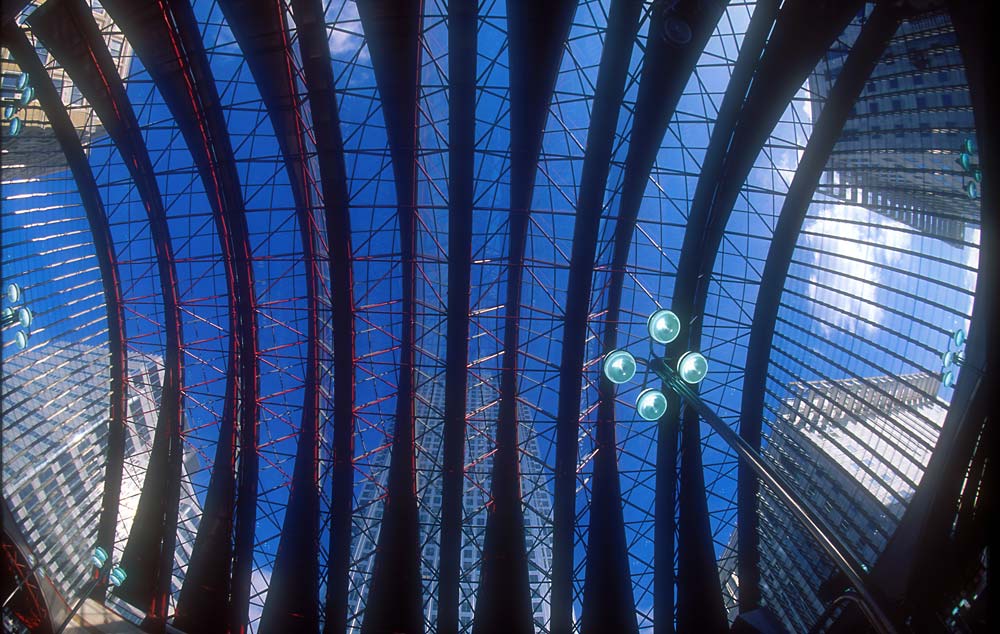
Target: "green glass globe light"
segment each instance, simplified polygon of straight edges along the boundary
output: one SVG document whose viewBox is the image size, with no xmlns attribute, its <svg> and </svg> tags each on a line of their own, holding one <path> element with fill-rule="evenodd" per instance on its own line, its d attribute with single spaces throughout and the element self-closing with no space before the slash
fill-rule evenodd
<svg viewBox="0 0 1000 634">
<path fill-rule="evenodd" d="M 963 150 L 968 153 L 972 154 L 976 153 L 976 146 L 975 142 L 973 138 L 966 138 L 963 145 Z"/>
<path fill-rule="evenodd" d="M 16 90 L 22 91 L 28 86 L 30 79 L 30 74 L 23 72 L 19 76 L 16 85 Z"/>
<path fill-rule="evenodd" d="M 647 326 L 650 337 L 655 341 L 664 344 L 670 343 L 676 339 L 680 332 L 681 326 L 680 320 L 672 311 L 665 309 L 661 309 L 654 312 L 648 319 Z"/>
<path fill-rule="evenodd" d="M 4 112 L 3 119 L 7 120 L 11 119 L 16 114 L 17 110 L 13 105 L 9 105 L 5 107 Z"/>
<path fill-rule="evenodd" d="M 971 157 L 969 153 L 963 152 L 957 161 L 963 170 L 967 172 L 971 169 Z"/>
<path fill-rule="evenodd" d="M 21 131 L 23 124 L 19 117 L 15 116 L 10 120 L 8 129 L 10 136 L 17 136 Z"/>
<path fill-rule="evenodd" d="M 633 378 L 636 372 L 636 361 L 632 354 L 624 350 L 614 350 L 606 355 L 603 364 L 603 372 L 607 379 L 613 383 L 617 384 L 621 384 L 625 383 Z"/>
<path fill-rule="evenodd" d="M 26 332 L 22 331 L 18 331 L 15 336 L 15 341 L 18 348 L 22 350 L 26 348 L 29 340 L 29 336 Z"/>
<path fill-rule="evenodd" d="M 974 180 L 978 183 L 981 183 L 982 179 L 982 170 L 978 168 L 976 168 L 973 172 L 973 176 Z"/>
<path fill-rule="evenodd" d="M 112 570 L 109 577 L 112 584 L 117 587 L 121 586 L 127 578 L 127 574 L 125 570 L 119 566 L 115 566 Z"/>
<path fill-rule="evenodd" d="M 19 104 L 23 107 L 28 105 L 34 98 L 35 93 L 33 87 L 27 86 L 23 91 L 20 96 L 19 100 Z"/>
<path fill-rule="evenodd" d="M 677 370 L 683 380 L 692 385 L 700 383 L 705 378 L 708 368 L 707 359 L 697 351 L 690 351 L 682 355 L 678 362 Z"/>
<path fill-rule="evenodd" d="M 27 307 L 22 307 L 18 309 L 18 320 L 22 328 L 30 328 L 33 321 L 33 316 L 31 310 Z"/>
<path fill-rule="evenodd" d="M 968 181 L 965 189 L 967 196 L 970 200 L 974 200 L 978 198 L 978 184 L 974 181 Z"/>
<path fill-rule="evenodd" d="M 947 388 L 952 388 L 955 384 L 955 377 L 954 373 L 950 370 L 945 370 L 942 375 L 942 385 Z"/>
<path fill-rule="evenodd" d="M 667 399 L 665 395 L 658 390 L 651 388 L 647 388 L 640 393 L 636 401 L 636 410 L 639 416 L 645 420 L 650 421 L 658 420 L 665 412 L 667 408 Z"/>
<path fill-rule="evenodd" d="M 955 330 L 952 336 L 952 340 L 956 347 L 960 347 L 964 345 L 966 341 L 966 334 L 964 329 L 960 328 Z"/>
<path fill-rule="evenodd" d="M 23 293 L 21 288 L 19 284 L 15 283 L 10 283 L 7 288 L 6 292 L 7 298 L 11 303 L 15 303 L 20 301 Z"/>
<path fill-rule="evenodd" d="M 93 566 L 99 568 L 103 568 L 108 557 L 106 550 L 101 547 L 97 547 L 94 552 L 92 556 L 90 561 Z"/>
<path fill-rule="evenodd" d="M 942 364 L 943 368 L 947 368 L 953 364 L 955 360 L 955 355 L 954 351 L 947 351 L 942 354 Z"/>
</svg>

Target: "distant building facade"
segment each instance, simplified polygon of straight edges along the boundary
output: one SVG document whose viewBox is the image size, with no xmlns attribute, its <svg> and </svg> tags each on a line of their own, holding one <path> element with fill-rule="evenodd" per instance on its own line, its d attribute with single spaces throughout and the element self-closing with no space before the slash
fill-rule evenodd
<svg viewBox="0 0 1000 634">
<path fill-rule="evenodd" d="M 62 151 L 37 100 L 32 97 L 32 78 L 23 72 L 8 49 L 0 47 L 0 112 L 3 118 L 2 135 L 2 158 L 5 180 L 37 178 L 64 169 L 64 164 L 52 158 L 62 156 Z M 83 143 L 84 148 L 88 147 L 93 139 L 104 134 L 99 121 L 68 74 L 60 66 L 49 69 L 49 74 Z M 133 55 L 131 47 L 120 31 L 115 28 L 110 17 L 99 4 L 91 0 L 95 18 L 121 76 L 127 77 L 131 66 Z M 50 66 L 54 61 L 40 42 L 35 42 L 36 52 L 43 65 Z"/>
<path fill-rule="evenodd" d="M 466 440 L 467 478 L 463 501 L 464 516 L 459 589 L 459 631 L 471 632 L 485 535 L 492 466 L 497 406 L 495 389 L 483 382 L 470 384 L 467 394 L 467 412 L 476 412 L 475 430 L 470 427 Z M 441 417 L 444 410 L 444 382 L 423 376 L 416 401 L 416 437 L 422 451 L 417 454 L 418 492 L 422 549 L 421 554 L 424 583 L 425 623 L 437 623 L 436 579 L 440 563 L 439 515 L 443 488 L 440 472 L 443 450 Z M 552 517 L 551 497 L 540 469 L 538 443 L 531 433 L 530 413 L 523 407 L 519 413 L 521 439 L 526 446 L 521 457 L 525 531 L 532 604 L 536 630 L 547 631 L 550 614 L 550 597 L 548 573 L 551 567 Z M 348 625 L 350 631 L 360 631 L 363 620 L 363 607 L 371 578 L 382 510 L 379 498 L 383 495 L 388 475 L 389 450 L 379 453 L 381 473 L 378 483 L 370 481 L 363 485 L 355 518 L 352 549 L 355 562 L 350 586 L 349 613 L 352 617 Z"/>
<path fill-rule="evenodd" d="M 980 202 L 977 195 L 971 199 L 967 187 L 975 179 L 958 164 L 966 139 L 975 139 L 975 124 L 961 55 L 950 19 L 945 13 L 931 13 L 902 23 L 864 87 L 829 159 L 818 192 L 873 210 L 930 236 L 954 243 L 963 240 L 966 224 L 978 226 Z M 848 50 L 833 47 L 818 65 L 809 83 L 818 112 L 830 92 L 847 58 Z M 847 27 L 857 32 L 857 24 Z M 973 153 L 973 166 L 979 162 Z"/>
<path fill-rule="evenodd" d="M 35 554 L 38 571 L 47 576 L 69 602 L 79 597 L 86 586 L 89 559 L 96 545 L 98 520 L 101 509 L 109 424 L 109 362 L 106 348 L 51 341 L 45 345 L 5 356 L 3 372 L 3 495 Z M 161 390 L 161 363 L 131 357 L 125 463 L 118 516 L 116 542 L 112 559 L 119 562 L 136 512 L 153 439 Z M 187 474 L 196 469 L 193 452 L 185 460 L 175 565 L 183 571 L 189 560 L 201 508 Z M 181 579 L 174 577 L 174 592 L 179 591 Z"/>
<path fill-rule="evenodd" d="M 793 398 L 786 400 L 771 428 L 764 453 L 864 565 L 872 565 L 896 527 L 924 472 L 947 412 L 936 397 L 940 378 L 928 374 L 792 384 Z M 836 570 L 800 522 L 770 491 L 762 487 L 759 497 L 761 595 L 764 603 L 780 618 L 791 632 L 808 632 L 825 608 L 816 591 Z M 735 530 L 720 562 L 720 576 L 731 621 L 736 616 L 739 586 L 736 555 L 737 540 Z"/>
</svg>

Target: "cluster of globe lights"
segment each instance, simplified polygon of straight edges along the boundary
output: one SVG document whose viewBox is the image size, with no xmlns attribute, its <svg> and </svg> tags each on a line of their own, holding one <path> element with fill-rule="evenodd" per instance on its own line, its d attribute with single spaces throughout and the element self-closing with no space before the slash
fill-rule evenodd
<svg viewBox="0 0 1000 634">
<path fill-rule="evenodd" d="M 30 329 L 34 320 L 34 316 L 30 308 L 26 305 L 17 306 L 24 298 L 24 291 L 18 283 L 10 283 L 6 289 L 5 298 L 10 305 L 4 307 L 2 313 L 2 324 L 4 328 L 17 324 L 21 328 L 15 335 L 15 341 L 19 349 L 25 349 L 30 338 Z"/>
<path fill-rule="evenodd" d="M 631 353 L 623 349 L 616 349 L 606 355 L 603 362 L 603 372 L 605 377 L 614 384 L 624 384 L 631 380 L 637 372 L 638 362 Z M 650 337 L 653 341 L 664 345 L 673 342 L 679 336 L 681 329 L 681 322 L 675 313 L 667 309 L 661 309 L 654 312 L 647 321 L 647 329 Z M 646 388 L 641 391 L 636 400 L 636 411 L 641 418 L 648 421 L 658 420 L 667 410 L 668 400 L 663 392 L 655 388 Z M 676 367 L 678 374 L 683 381 L 692 385 L 700 383 L 707 375 L 708 365 L 706 358 L 697 351 L 688 351 L 679 357 Z"/>
<path fill-rule="evenodd" d="M 963 365 L 964 358 L 961 353 L 964 351 L 966 340 L 966 334 L 964 330 L 960 328 L 955 330 L 949 340 L 949 349 L 942 353 L 942 368 L 941 372 L 942 380 L 942 384 L 947 388 L 953 388 L 957 379 L 958 368 Z"/>
</svg>

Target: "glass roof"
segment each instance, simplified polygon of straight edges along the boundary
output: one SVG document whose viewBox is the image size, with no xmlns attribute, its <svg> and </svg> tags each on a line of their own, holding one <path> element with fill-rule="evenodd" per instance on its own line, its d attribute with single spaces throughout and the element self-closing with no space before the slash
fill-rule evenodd
<svg viewBox="0 0 1000 634">
<path fill-rule="evenodd" d="M 287 515 L 304 416 L 314 406 L 318 416 L 318 467 L 311 485 L 319 491 L 318 618 L 323 621 L 333 509 L 334 393 L 335 314 L 345 304 L 351 308 L 353 332 L 353 496 L 347 627 L 360 632 L 376 557 L 401 397 L 415 401 L 415 484 L 419 510 L 422 595 L 427 631 L 437 628 L 449 300 L 450 148 L 450 56 L 474 54 L 449 50 L 448 2 L 429 0 L 421 5 L 416 126 L 413 279 L 407 279 L 401 210 L 386 111 L 360 11 L 352 0 L 323 2 L 348 190 L 349 226 L 328 226 L 312 112 L 292 2 L 278 3 L 284 16 L 305 183 L 295 184 L 263 91 L 216 0 L 191 2 L 224 118 L 242 193 L 253 279 L 256 332 L 258 470 L 248 628 L 258 631 Z M 506 3 L 486 0 L 478 5 L 466 376 L 467 386 L 459 611 L 460 631 L 472 631 L 486 533 L 504 368 L 515 367 L 518 444 L 529 578 L 536 631 L 549 632 L 554 497 L 564 346 L 583 345 L 573 529 L 573 616 L 583 611 L 595 455 L 600 451 L 601 364 L 615 279 L 616 241 L 630 146 L 647 133 L 634 125 L 649 38 L 663 37 L 659 7 L 643 2 L 624 79 L 596 235 L 576 234 L 578 208 L 613 0 L 580 1 L 562 51 L 542 132 L 522 261 L 511 261 L 511 67 Z M 765 374 L 762 445 L 766 451 L 789 420 L 788 408 L 811 386 L 855 380 L 874 387 L 866 403 L 903 435 L 894 442 L 914 463 L 890 474 L 834 433 L 823 437 L 845 455 L 839 465 L 851 478 L 867 472 L 887 518 L 860 559 L 872 566 L 918 483 L 937 436 L 917 438 L 902 418 L 940 429 L 944 417 L 923 408 L 929 401 L 946 412 L 953 390 L 920 377 L 940 377 L 940 359 L 955 328 L 969 328 L 979 257 L 978 201 L 971 201 L 958 234 L 946 239 L 907 221 L 900 213 L 950 216 L 959 213 L 907 203 L 887 214 L 879 187 L 845 176 L 855 169 L 831 159 L 806 211 L 783 282 Z M 221 441 L 231 368 L 233 283 L 212 196 L 165 95 L 119 26 L 92 0 L 103 39 L 114 55 L 152 164 L 170 235 L 181 331 L 183 483 L 169 615 L 180 598 L 214 471 Z M 830 92 L 830 68 L 847 55 L 873 8 L 870 2 L 854 16 L 786 106 L 757 153 L 729 215 L 707 279 L 703 313 L 680 315 L 683 329 L 697 328 L 709 368 L 700 396 L 736 430 L 746 403 L 743 387 L 759 292 L 785 198 Z M 102 273 L 77 183 L 56 145 L 36 165 L 15 173 L 18 149 L 3 150 L 3 282 L 18 282 L 34 316 L 27 351 L 18 351 L 13 330 L 4 327 L 3 358 L 35 367 L 88 350 L 107 356 L 110 337 Z M 117 263 L 128 367 L 128 450 L 113 560 L 123 557 L 151 453 L 161 404 L 157 387 L 169 353 L 158 244 L 128 157 L 55 56 L 35 37 L 30 6 L 16 20 L 31 40 L 71 117 L 99 189 Z M 629 238 L 617 320 L 617 346 L 646 356 L 646 319 L 657 308 L 672 308 L 685 236 L 706 229 L 688 222 L 710 142 L 756 4 L 729 2 L 696 61 L 656 153 Z M 634 410 L 638 393 L 655 382 L 641 376 L 613 392 L 617 465 L 632 594 L 639 632 L 653 632 L 657 452 L 661 423 L 643 420 Z M 876 156 L 909 143 L 909 130 L 932 125 L 915 106 L 880 119 L 864 108 L 881 100 L 881 82 L 899 81 L 910 44 L 933 32 L 937 65 L 957 99 L 969 100 L 955 37 L 946 16 L 906 22 L 875 68 L 834 155 Z M 735 606 L 725 575 L 736 566 L 737 454 L 705 424 L 699 430 L 707 516 L 725 606 Z M 934 152 L 953 160 L 974 128 L 968 107 L 908 154 L 920 188 L 947 198 L 955 187 L 927 157 Z M 575 239 L 595 243 L 583 341 L 565 340 Z M 4 397 L 4 445 L 30 438 L 7 414 L 16 403 L 29 409 L 74 378 L 50 372 Z M 331 281 L 329 237 L 349 231 L 352 297 L 338 296 Z M 924 394 L 920 403 L 879 395 L 880 377 L 896 377 Z M 108 368 L 100 366 L 88 398 L 107 416 Z M 94 418 L 82 410 L 57 426 L 66 439 L 92 428 Z M 413 395 L 400 394 L 402 359 L 411 344 L 415 355 Z M 521 268 L 520 305 L 511 317 L 507 281 Z M 12 69 L 20 60 L 4 51 L 4 99 Z M 862 149 L 843 146 L 849 132 L 868 136 Z M 517 350 L 504 350 L 508 328 L 519 329 Z M 88 519 L 100 514 L 100 498 L 88 497 Z M 903 99 L 927 97 L 920 87 L 903 88 Z M 30 371 L 5 361 L 4 377 Z M 805 603 L 815 602 L 815 588 L 802 587 Z M 415 330 L 408 342 L 403 324 L 412 316 Z M 305 385 L 313 380 L 318 391 L 313 405 Z M 817 404 L 815 418 L 835 418 Z"/>
</svg>

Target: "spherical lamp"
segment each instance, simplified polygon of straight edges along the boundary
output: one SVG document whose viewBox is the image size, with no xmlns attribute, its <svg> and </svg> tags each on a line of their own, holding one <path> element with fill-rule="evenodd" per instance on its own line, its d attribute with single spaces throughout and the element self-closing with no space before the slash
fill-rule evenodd
<svg viewBox="0 0 1000 634">
<path fill-rule="evenodd" d="M 624 350 L 614 350 L 606 355 L 603 364 L 603 371 L 606 378 L 613 383 L 617 384 L 621 384 L 625 383 L 633 378 L 636 372 L 636 361 L 632 354 Z"/>
<path fill-rule="evenodd" d="M 636 410 L 639 416 L 645 420 L 650 421 L 658 420 L 665 412 L 667 408 L 667 399 L 665 395 L 658 390 L 651 388 L 647 388 L 640 393 L 636 402 Z"/>
<path fill-rule="evenodd" d="M 689 384 L 698 384 L 705 378 L 708 368 L 707 360 L 698 352 L 690 351 L 681 356 L 678 362 L 677 370 L 682 379 Z"/>
<path fill-rule="evenodd" d="M 680 321 L 676 314 L 669 310 L 665 309 L 661 309 L 654 312 L 649 318 L 647 323 L 647 327 L 649 334 L 654 341 L 663 344 L 668 344 L 675 340 L 680 333 L 681 325 Z"/>
</svg>

